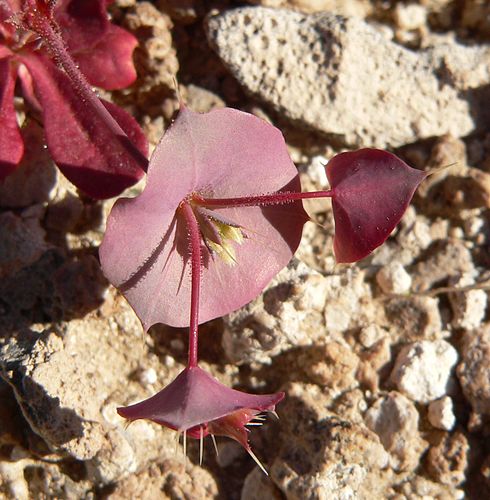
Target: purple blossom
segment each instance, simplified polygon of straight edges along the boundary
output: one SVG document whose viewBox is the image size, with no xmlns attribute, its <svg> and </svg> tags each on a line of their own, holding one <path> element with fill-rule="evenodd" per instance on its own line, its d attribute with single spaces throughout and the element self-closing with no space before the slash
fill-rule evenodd
<svg viewBox="0 0 490 500">
<path fill-rule="evenodd" d="M 297 171 L 289 156 L 282 135 L 279 130 L 256 117 L 233 109 L 222 109 L 199 115 L 184 107 L 157 147 L 150 161 L 146 186 L 142 194 L 135 198 L 118 200 L 111 212 L 103 242 L 99 251 L 103 271 L 110 281 L 122 291 L 147 329 L 158 322 L 180 327 L 188 326 L 191 301 L 191 281 L 188 277 L 191 251 L 182 204 L 189 203 L 200 226 L 202 251 L 200 323 L 236 310 L 256 297 L 279 271 L 288 263 L 299 244 L 303 225 L 307 218 L 300 202 L 268 207 L 223 207 L 212 209 L 201 206 L 198 197 L 215 198 L 257 195 L 285 190 L 300 191 Z"/>
</svg>

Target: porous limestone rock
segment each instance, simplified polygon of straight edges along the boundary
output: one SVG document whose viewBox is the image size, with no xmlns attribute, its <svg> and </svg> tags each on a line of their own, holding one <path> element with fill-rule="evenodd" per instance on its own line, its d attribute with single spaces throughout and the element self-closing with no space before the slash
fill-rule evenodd
<svg viewBox="0 0 490 500">
<path fill-rule="evenodd" d="M 432 426 L 436 428 L 449 431 L 453 428 L 456 421 L 455 415 L 454 415 L 452 399 L 447 396 L 441 398 L 431 402 L 428 408 L 428 419 Z"/>
<path fill-rule="evenodd" d="M 457 368 L 457 375 L 463 391 L 464 395 L 471 405 L 473 411 L 469 423 L 469 428 L 476 430 L 483 423 L 490 421 L 490 323 L 484 323 L 480 328 L 470 331 L 465 331 L 463 335 L 461 349 L 461 361 Z"/>
<path fill-rule="evenodd" d="M 419 415 L 415 405 L 407 398 L 399 393 L 393 391 L 388 394 L 376 400 L 366 413 L 365 418 L 366 425 L 378 435 L 384 447 L 390 454 L 390 465 L 396 471 L 409 471 L 418 466 L 421 455 L 428 444 L 421 438 L 418 431 Z"/>
<path fill-rule="evenodd" d="M 351 146 L 395 147 L 421 139 L 448 133 L 461 138 L 474 130 L 473 110 L 484 104 L 470 103 L 460 94 L 460 75 L 466 74 L 463 83 L 482 86 L 490 81 L 490 76 L 484 70 L 490 56 L 490 49 L 482 47 L 468 47 L 451 44 L 444 49 L 416 54 L 388 40 L 378 30 L 356 17 L 347 18 L 327 12 L 307 15 L 296 12 L 256 7 L 246 7 L 224 12 L 208 19 L 207 28 L 210 42 L 232 73 L 244 87 L 272 105 L 281 114 L 335 137 L 340 141 Z M 454 52 L 457 58 L 453 65 L 451 57 Z"/>
<path fill-rule="evenodd" d="M 458 360 L 458 354 L 455 348 L 443 339 L 433 341 L 420 341 L 403 347 L 398 355 L 391 375 L 391 379 L 401 393 L 420 403 L 427 403 L 445 395 L 450 388 L 452 371 Z"/>
<path fill-rule="evenodd" d="M 325 337 L 323 314 L 328 291 L 328 282 L 324 277 L 297 259 L 293 259 L 288 266 L 277 275 L 266 289 L 262 295 L 241 309 L 225 317 L 224 322 L 223 346 L 229 360 L 233 362 L 245 362 L 258 361 L 264 363 L 270 362 L 271 358 L 292 347 L 311 345 L 315 341 Z"/>
<path fill-rule="evenodd" d="M 286 8 L 308 13 L 329 11 L 348 16 L 352 16 L 365 17 L 372 12 L 372 4 L 367 0 L 351 0 L 347 1 L 343 0 L 251 0 L 251 3 L 257 4 L 265 7 L 282 8 Z"/>
</svg>

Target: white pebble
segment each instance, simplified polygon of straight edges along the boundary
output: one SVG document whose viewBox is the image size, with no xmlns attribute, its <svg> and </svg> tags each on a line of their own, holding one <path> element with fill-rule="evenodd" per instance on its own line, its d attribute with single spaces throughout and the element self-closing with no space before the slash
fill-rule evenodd
<svg viewBox="0 0 490 500">
<path fill-rule="evenodd" d="M 398 355 L 390 378 L 396 385 L 399 391 L 416 401 L 422 403 L 427 403 L 446 395 L 451 378 L 453 368 L 457 362 L 458 356 L 456 349 L 450 344 L 444 340 L 422 341 L 405 346 Z"/>
<path fill-rule="evenodd" d="M 450 431 L 454 427 L 456 419 L 453 410 L 453 406 L 452 399 L 447 396 L 434 401 L 429 404 L 428 411 L 428 419 L 432 426 L 439 429 Z"/>
<path fill-rule="evenodd" d="M 386 293 L 402 294 L 408 292 L 410 289 L 412 282 L 411 276 L 407 272 L 401 263 L 396 261 L 392 261 L 380 269 L 376 276 L 376 279 L 381 289 Z"/>
</svg>

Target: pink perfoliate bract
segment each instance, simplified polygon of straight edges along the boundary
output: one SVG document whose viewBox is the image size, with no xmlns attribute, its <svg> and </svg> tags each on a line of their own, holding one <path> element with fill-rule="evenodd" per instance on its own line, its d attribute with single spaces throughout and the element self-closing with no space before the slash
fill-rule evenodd
<svg viewBox="0 0 490 500">
<path fill-rule="evenodd" d="M 141 320 L 145 329 L 158 322 L 179 327 L 188 326 L 191 294 L 188 229 L 179 209 L 180 202 L 189 201 L 201 226 L 202 240 L 202 261 L 199 323 L 231 313 L 259 295 L 272 278 L 288 263 L 299 244 L 303 225 L 308 218 L 300 201 L 265 207 L 256 206 L 205 209 L 191 202 L 194 194 L 210 199 L 259 195 L 283 190 L 300 191 L 299 177 L 295 166 L 290 158 L 282 135 L 278 129 L 255 116 L 233 109 L 219 109 L 200 115 L 184 107 L 157 147 L 151 159 L 145 189 L 137 198 L 118 200 L 109 216 L 105 236 L 99 251 L 103 271 L 107 277 L 125 296 Z M 217 239 L 229 237 L 229 242 L 221 246 L 223 259 L 215 252 Z"/>
<path fill-rule="evenodd" d="M 184 369 L 175 380 L 158 393 L 146 400 L 127 407 L 121 407 L 117 409 L 119 415 L 131 421 L 139 419 L 147 419 L 185 434 L 189 437 L 200 439 L 210 434 L 230 437 L 240 443 L 252 456 L 257 461 L 250 447 L 248 436 L 249 430 L 247 425 L 260 424 L 262 419 L 259 414 L 265 412 L 274 412 L 276 405 L 285 397 L 283 392 L 265 395 L 257 395 L 249 394 L 229 388 L 219 382 L 198 366 Z"/>
<path fill-rule="evenodd" d="M 410 167 L 395 155 L 382 150 L 372 149 L 362 149 L 357 151 L 338 154 L 329 161 L 325 168 L 332 192 L 332 203 L 335 221 L 334 251 L 338 263 L 355 262 L 365 257 L 384 242 L 401 219 L 417 187 L 428 174 Z"/>
</svg>

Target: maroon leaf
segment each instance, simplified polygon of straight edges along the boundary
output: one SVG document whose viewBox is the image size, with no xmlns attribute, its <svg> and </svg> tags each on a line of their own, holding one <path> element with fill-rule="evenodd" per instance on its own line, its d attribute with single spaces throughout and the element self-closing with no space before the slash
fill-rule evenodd
<svg viewBox="0 0 490 500">
<path fill-rule="evenodd" d="M 57 7 L 55 13 L 55 19 L 61 28 L 63 37 L 70 52 L 90 84 L 99 87 L 109 90 L 124 88 L 133 83 L 136 78 L 136 72 L 132 60 L 132 55 L 137 43 L 136 38 L 126 31 L 110 23 L 106 11 L 106 2 L 102 0 L 62 0 Z"/>
<path fill-rule="evenodd" d="M 363 149 L 353 152 L 341 153 L 330 160 L 325 170 L 333 193 L 332 200 L 335 223 L 334 251 L 337 261 L 341 263 L 354 262 L 363 258 L 386 240 L 403 215 L 416 189 L 427 173 L 412 168 L 393 154 L 378 149 Z"/>
<path fill-rule="evenodd" d="M 16 75 L 15 71 L 11 66 L 9 58 L 0 59 L 0 165 L 0 180 L 2 180 L 13 171 L 14 171 L 21 159 L 24 151 L 23 142 L 17 122 L 16 114 L 13 103 Z"/>
<path fill-rule="evenodd" d="M 28 69 L 33 79 L 36 95 L 43 108 L 43 120 L 48 146 L 53 159 L 66 177 L 78 187 L 94 198 L 106 198 L 120 194 L 123 190 L 133 184 L 145 174 L 135 155 L 130 154 L 131 147 L 128 138 L 117 132 L 110 120 L 90 103 L 82 99 L 66 74 L 57 68 L 46 58 L 40 54 L 24 53 L 21 59 Z M 136 141 L 140 152 L 146 157 L 146 142 L 136 122 L 122 110 L 115 111 L 115 106 L 108 106 L 110 110 L 125 132 Z"/>
</svg>

